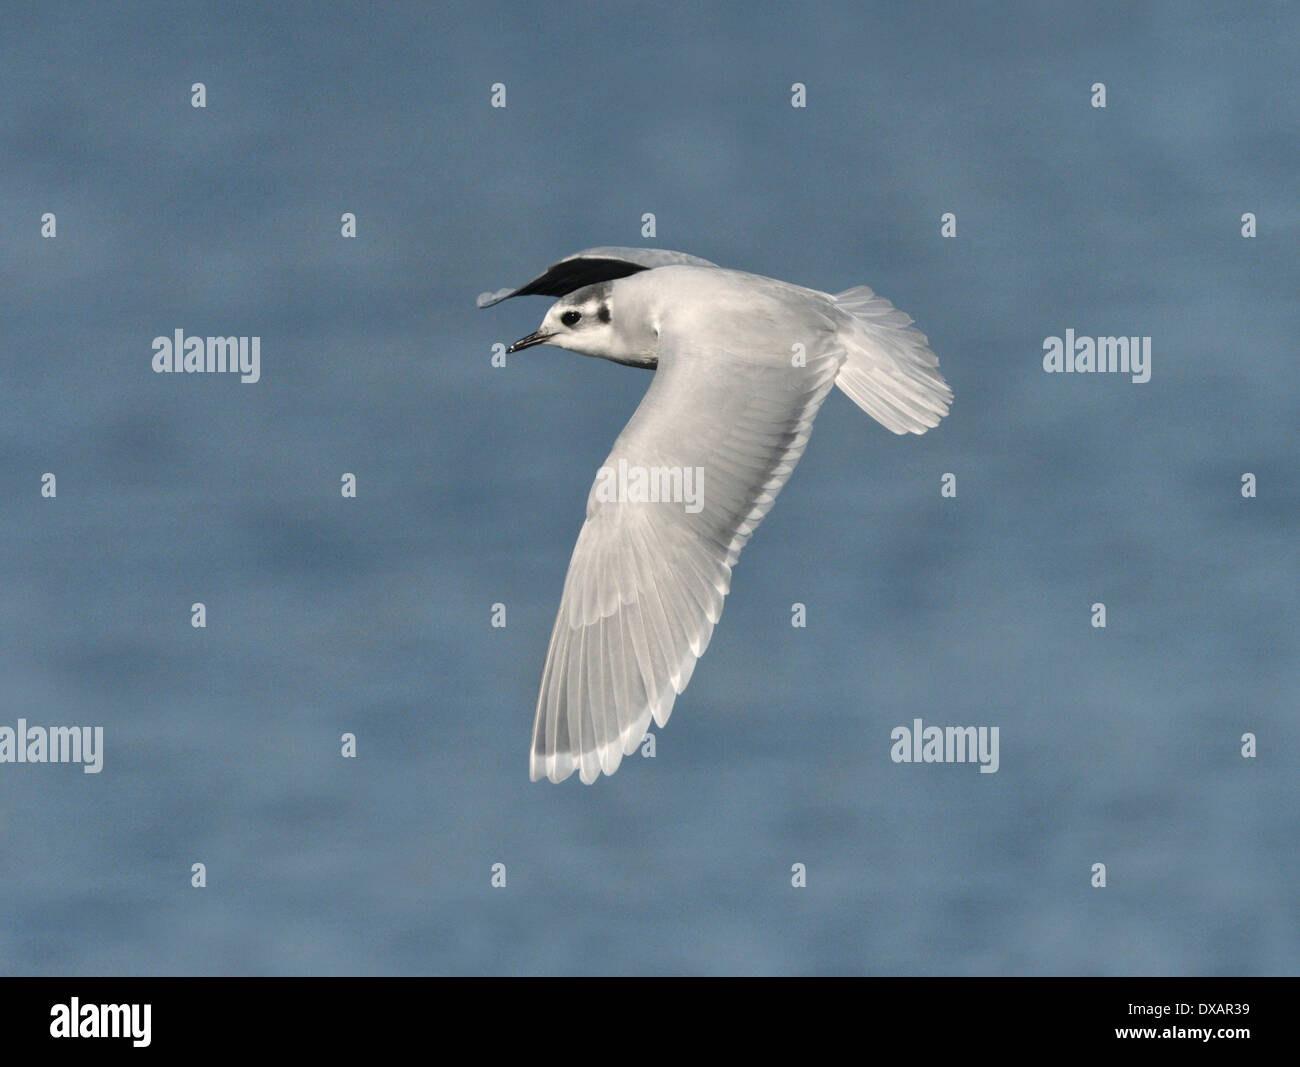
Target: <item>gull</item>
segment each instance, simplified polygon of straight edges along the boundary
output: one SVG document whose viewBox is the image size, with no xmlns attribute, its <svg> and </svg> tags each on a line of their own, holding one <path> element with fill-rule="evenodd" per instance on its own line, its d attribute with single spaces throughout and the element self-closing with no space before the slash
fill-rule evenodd
<svg viewBox="0 0 1300 1067">
<path fill-rule="evenodd" d="M 479 308 L 525 294 L 558 297 L 536 330 L 508 347 L 511 354 L 542 344 L 655 372 L 649 388 L 598 473 L 568 570 L 542 676 L 531 744 L 530 778 L 561 782 L 577 770 L 584 784 L 610 774 L 640 745 L 652 721 L 662 729 L 718 624 L 736 561 L 803 454 L 815 416 L 831 388 L 836 385 L 865 412 L 895 434 L 924 433 L 946 416 L 953 395 L 924 336 L 911 318 L 864 285 L 832 294 L 717 265 L 692 255 L 660 249 L 599 247 L 566 257 L 523 286 L 479 295 Z"/>
</svg>

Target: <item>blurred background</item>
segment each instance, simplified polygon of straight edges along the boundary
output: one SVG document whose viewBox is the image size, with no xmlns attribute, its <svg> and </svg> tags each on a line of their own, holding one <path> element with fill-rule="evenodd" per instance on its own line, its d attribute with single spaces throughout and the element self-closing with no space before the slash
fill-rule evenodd
<svg viewBox="0 0 1300 1067">
<path fill-rule="evenodd" d="M 1293 974 L 1300 970 L 1296 491 L 1298 12 L 1285 4 L 644 4 L 306 4 L 6 5 L 0 77 L 0 724 L 103 725 L 104 769 L 0 764 L 0 970 L 7 974 L 840 973 L 901 974 Z M 534 330 L 548 301 L 525 298 L 479 313 L 477 293 L 523 282 L 562 255 L 596 244 L 664 246 L 824 290 L 868 284 L 919 320 L 957 394 L 951 416 L 925 437 L 894 437 L 835 392 L 824 407 L 803 462 L 740 561 L 722 622 L 650 760 L 634 757 L 597 786 L 530 784 L 526 756 L 544 653 L 592 477 L 651 379 L 644 373 L 543 348 L 491 367 L 491 348 Z M 261 336 L 262 381 L 151 372 L 152 338 L 175 331 Z M 1001 727 L 1001 769 L 891 763 L 889 731 L 914 720 Z M 1065 332 L 1152 336 L 1152 378 L 1044 374 L 1042 339 Z M 356 733 L 359 758 L 340 758 L 342 733 Z M 807 629 L 790 627 L 791 603 L 807 604 Z M 207 889 L 190 888 L 192 863 L 207 864 Z M 956 214 L 958 237 L 940 238 L 941 213 Z M 808 888 L 791 888 L 791 864 L 807 864 Z M 42 213 L 57 214 L 57 239 L 41 239 Z M 42 473 L 57 474 L 57 499 L 41 499 Z M 357 499 L 340 497 L 342 473 L 357 474 Z M 342 213 L 356 213 L 357 239 L 340 237 Z M 1107 629 L 1090 626 L 1092 603 L 1107 604 Z"/>
</svg>

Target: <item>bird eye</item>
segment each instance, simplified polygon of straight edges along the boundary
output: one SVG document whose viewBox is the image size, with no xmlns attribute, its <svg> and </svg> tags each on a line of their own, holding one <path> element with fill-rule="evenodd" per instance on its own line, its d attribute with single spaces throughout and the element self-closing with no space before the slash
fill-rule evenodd
<svg viewBox="0 0 1300 1067">
<path fill-rule="evenodd" d="M 561 322 L 566 326 L 574 326 L 582 317 L 580 312 L 575 310 L 570 310 L 565 312 L 561 316 Z"/>
</svg>

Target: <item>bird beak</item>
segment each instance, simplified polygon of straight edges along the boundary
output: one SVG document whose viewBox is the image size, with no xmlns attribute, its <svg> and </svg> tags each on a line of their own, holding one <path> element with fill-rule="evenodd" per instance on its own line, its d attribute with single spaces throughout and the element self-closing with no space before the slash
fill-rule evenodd
<svg viewBox="0 0 1300 1067">
<path fill-rule="evenodd" d="M 554 334 L 537 331 L 513 343 L 507 350 L 507 355 L 545 342 Z"/>
</svg>

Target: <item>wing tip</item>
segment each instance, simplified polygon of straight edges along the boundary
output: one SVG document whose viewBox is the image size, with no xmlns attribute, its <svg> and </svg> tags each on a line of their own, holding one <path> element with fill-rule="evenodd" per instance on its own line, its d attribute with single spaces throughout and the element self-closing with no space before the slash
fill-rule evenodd
<svg viewBox="0 0 1300 1067">
<path fill-rule="evenodd" d="M 515 290 L 510 288 L 504 288 L 496 291 L 480 293 L 476 299 L 476 304 L 479 309 L 490 307 L 508 298 L 514 294 Z"/>
</svg>

